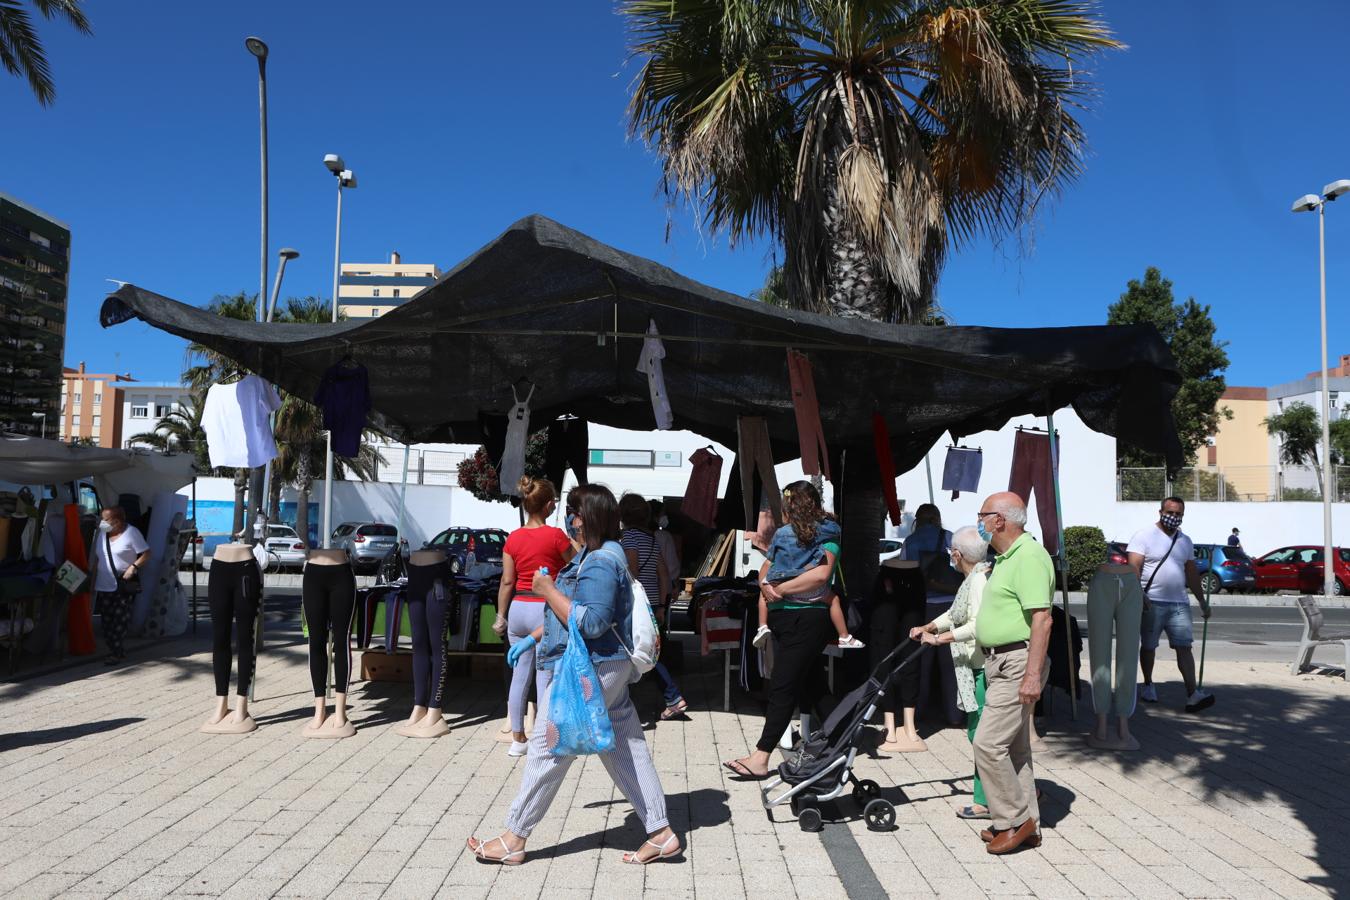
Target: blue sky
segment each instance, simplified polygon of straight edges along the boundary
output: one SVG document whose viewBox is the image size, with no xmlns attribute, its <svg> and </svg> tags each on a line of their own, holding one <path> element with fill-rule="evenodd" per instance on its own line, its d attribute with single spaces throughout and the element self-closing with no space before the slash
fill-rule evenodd
<svg viewBox="0 0 1350 900">
<path fill-rule="evenodd" d="M 732 250 L 659 194 L 657 162 L 645 148 L 626 139 L 623 113 L 634 68 L 626 64 L 623 26 L 611 3 L 413 4 L 235 2 L 227 4 L 89 2 L 95 36 L 80 38 L 58 22 L 41 27 L 58 85 L 57 104 L 43 110 L 20 80 L 0 76 L 0 188 L 72 224 L 74 236 L 66 361 L 129 372 L 140 380 L 177 380 L 183 342 L 137 323 L 101 330 L 96 310 L 115 277 L 193 304 L 258 284 L 258 155 L 256 67 L 242 39 L 256 33 L 270 43 L 271 246 L 293 245 L 303 255 L 288 267 L 284 294 L 330 294 L 335 184 L 321 163 L 324 153 L 340 152 L 360 178 L 345 204 L 343 261 L 381 262 L 395 248 L 406 260 L 450 267 L 519 218 L 535 211 L 726 290 L 746 293 L 760 285 L 773 249 L 765 242 Z M 1098 61 L 1101 103 L 1083 119 L 1091 145 L 1086 175 L 1045 212 L 1030 234 L 967 247 L 952 255 L 939 288 L 941 303 L 960 324 L 1011 326 L 1097 324 L 1129 280 L 1156 264 L 1185 296 L 1210 304 L 1232 359 L 1229 384 L 1266 385 L 1298 378 L 1318 367 L 1316 217 L 1287 212 L 1294 198 L 1350 173 L 1346 56 L 1322 39 L 1344 12 L 1334 1 L 1286 4 L 1278 14 L 1251 0 L 1110 0 L 1103 13 L 1129 49 Z M 1330 207 L 1328 263 L 1333 357 L 1350 350 L 1348 305 L 1336 299 L 1350 291 L 1350 204 Z"/>
</svg>

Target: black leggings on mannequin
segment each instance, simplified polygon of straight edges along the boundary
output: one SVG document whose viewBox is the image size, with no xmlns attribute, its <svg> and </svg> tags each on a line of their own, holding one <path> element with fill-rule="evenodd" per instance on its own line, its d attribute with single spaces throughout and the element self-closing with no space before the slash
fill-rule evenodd
<svg viewBox="0 0 1350 900">
<path fill-rule="evenodd" d="M 442 709 L 444 684 L 446 679 L 448 591 L 446 584 L 448 569 L 443 562 L 431 565 L 408 565 L 407 603 L 411 626 L 413 657 L 413 686 L 414 706 Z"/>
<path fill-rule="evenodd" d="M 351 667 L 351 630 L 355 609 L 356 589 L 354 573 L 350 565 L 323 565 L 308 563 L 304 570 L 302 582 L 302 606 L 309 634 L 309 665 L 313 690 L 316 698 L 325 696 L 328 670 L 328 642 L 331 634 L 333 646 L 334 691 L 344 694 L 348 691 Z"/>
<path fill-rule="evenodd" d="M 918 568 L 904 569 L 882 567 L 876 578 L 869 603 L 871 619 L 868 647 L 874 668 L 907 637 L 911 629 L 924 624 L 925 596 L 923 576 Z M 903 708 L 916 708 L 920 691 L 920 670 L 918 664 L 911 664 L 902 671 L 893 690 L 882 700 L 881 711 L 899 714 Z M 921 649 L 922 645 L 916 642 L 891 662 L 895 667 Z"/>
<path fill-rule="evenodd" d="M 232 658 L 231 637 L 232 623 L 238 652 L 238 696 L 248 696 L 255 663 L 254 629 L 261 596 L 261 577 L 256 561 L 251 558 L 237 562 L 214 561 L 209 571 L 208 598 L 213 634 L 213 671 L 217 697 L 227 697 Z"/>
</svg>

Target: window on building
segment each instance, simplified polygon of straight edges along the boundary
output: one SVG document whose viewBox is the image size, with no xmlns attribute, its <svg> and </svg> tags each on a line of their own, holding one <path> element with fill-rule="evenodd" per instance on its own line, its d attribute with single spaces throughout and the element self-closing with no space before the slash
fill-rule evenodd
<svg viewBox="0 0 1350 900">
<path fill-rule="evenodd" d="M 371 308 L 371 314 L 374 318 L 381 314 L 381 309 L 377 308 Z"/>
<path fill-rule="evenodd" d="M 162 418 L 170 414 L 170 406 L 166 405 L 156 404 L 155 409 L 155 418 Z"/>
<path fill-rule="evenodd" d="M 82 396 L 80 392 L 75 392 L 73 395 L 73 402 L 77 404 L 81 403 L 81 398 Z"/>
<path fill-rule="evenodd" d="M 131 408 L 131 418 L 148 418 L 149 414 L 147 405 L 133 405 Z"/>
<path fill-rule="evenodd" d="M 373 288 L 372 293 L 372 297 L 380 297 L 380 288 Z"/>
<path fill-rule="evenodd" d="M 95 415 L 91 416 L 91 425 L 94 429 L 98 429 L 101 425 L 101 415 Z"/>
<path fill-rule="evenodd" d="M 72 427 L 79 427 L 81 423 L 81 417 L 78 413 L 71 416 L 71 423 Z"/>
<path fill-rule="evenodd" d="M 93 401 L 95 405 L 101 405 L 102 401 L 102 393 L 95 393 L 93 396 Z"/>
<path fill-rule="evenodd" d="M 393 297 L 397 298 L 398 297 L 400 296 L 400 290 L 399 288 L 395 288 L 394 290 L 393 288 Z"/>
</svg>

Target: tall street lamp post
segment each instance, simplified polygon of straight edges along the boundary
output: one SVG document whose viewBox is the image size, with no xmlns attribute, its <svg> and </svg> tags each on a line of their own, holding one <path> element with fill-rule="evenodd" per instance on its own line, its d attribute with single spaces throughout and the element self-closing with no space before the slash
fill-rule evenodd
<svg viewBox="0 0 1350 900">
<path fill-rule="evenodd" d="M 342 219 L 342 200 L 344 188 L 356 189 L 357 181 L 353 171 L 346 168 L 342 158 L 335 154 L 326 154 L 323 163 L 337 179 L 337 202 L 331 319 L 335 324 L 338 320 L 338 297 L 340 277 L 340 258 Z M 322 546 L 326 549 L 331 547 L 332 520 L 332 489 L 334 473 L 334 459 L 332 447 L 331 432 L 326 432 L 326 445 L 324 495 L 322 517 Z"/>
<path fill-rule="evenodd" d="M 268 257 L 268 159 L 266 81 L 265 72 L 268 48 L 265 42 L 253 35 L 245 40 L 246 49 L 257 59 L 259 78 L 260 148 L 260 289 L 258 293 L 256 317 L 259 322 L 263 321 L 267 295 Z M 264 516 L 268 467 L 260 466 L 251 472 L 249 486 L 249 500 L 245 518 L 245 540 L 251 544 L 265 539 L 265 522 L 257 521 Z"/>
<path fill-rule="evenodd" d="M 1335 596 L 1336 579 L 1333 552 L 1332 513 L 1332 467 L 1330 437 L 1330 405 L 1327 336 L 1326 275 L 1325 248 L 1325 205 L 1350 190 L 1350 180 L 1338 180 L 1325 186 L 1320 194 L 1307 194 L 1296 200 L 1292 207 L 1293 212 L 1317 211 L 1319 232 L 1320 313 L 1321 335 L 1321 362 L 1322 488 L 1324 523 L 1323 588 L 1325 597 Z"/>
</svg>

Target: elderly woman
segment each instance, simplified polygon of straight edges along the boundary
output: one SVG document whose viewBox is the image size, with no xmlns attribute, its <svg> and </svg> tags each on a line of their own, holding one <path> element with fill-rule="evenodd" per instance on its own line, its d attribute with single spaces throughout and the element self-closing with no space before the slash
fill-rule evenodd
<svg viewBox="0 0 1350 900">
<path fill-rule="evenodd" d="M 990 567 L 986 561 L 988 544 L 974 527 L 962 527 L 951 537 L 951 564 L 963 575 L 964 579 L 949 609 L 925 625 L 912 629 L 910 637 L 930 645 L 950 645 L 957 681 L 957 700 L 959 708 L 967 713 L 969 739 L 973 741 L 985 700 L 984 657 L 976 641 L 976 620 Z M 980 778 L 977 771 L 974 776 L 973 805 L 965 806 L 957 812 L 958 817 L 968 819 L 989 819 L 990 815 Z"/>
</svg>

